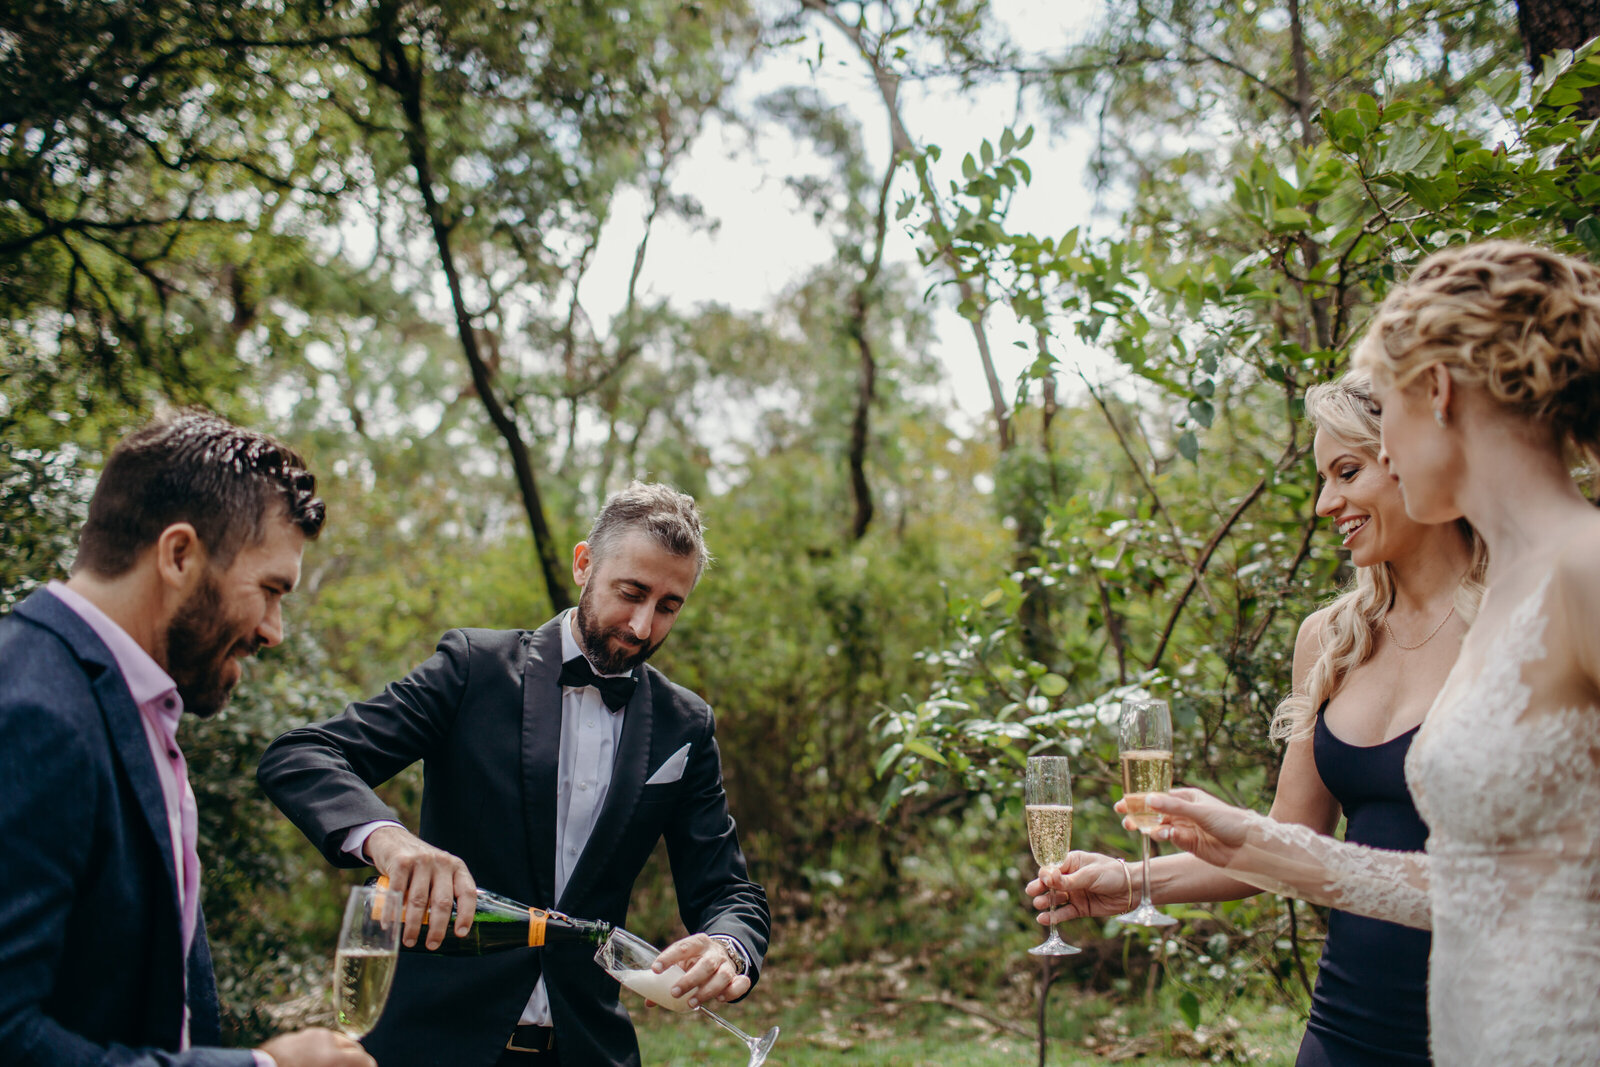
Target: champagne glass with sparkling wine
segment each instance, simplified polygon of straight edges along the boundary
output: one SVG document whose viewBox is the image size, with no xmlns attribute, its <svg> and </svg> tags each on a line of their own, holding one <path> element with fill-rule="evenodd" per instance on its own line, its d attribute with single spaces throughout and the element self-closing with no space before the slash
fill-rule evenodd
<svg viewBox="0 0 1600 1067">
<path fill-rule="evenodd" d="M 1177 921 L 1157 910 L 1151 901 L 1149 873 L 1149 834 L 1160 822 L 1160 815 L 1149 808 L 1147 799 L 1150 794 L 1167 792 L 1171 789 L 1173 767 L 1170 713 L 1166 701 L 1147 698 L 1129 698 L 1122 703 L 1119 729 L 1125 807 L 1141 836 L 1141 903 L 1132 911 L 1117 917 L 1121 922 L 1145 926 L 1169 926 Z"/>
<path fill-rule="evenodd" d="M 1059 864 L 1066 859 L 1070 846 L 1073 817 L 1070 775 L 1067 756 L 1030 756 L 1027 761 L 1025 783 L 1025 807 L 1030 845 L 1035 860 L 1041 867 Z M 1062 941 L 1057 923 L 1051 923 L 1046 941 L 1030 949 L 1030 954 L 1041 956 L 1058 956 L 1080 953 L 1081 949 Z M 1052 911 L 1055 904 L 1055 892 L 1050 892 Z"/>
<path fill-rule="evenodd" d="M 334 992 L 337 1028 L 346 1035 L 358 1039 L 365 1036 L 374 1026 L 383 1012 L 394 974 L 402 929 L 401 915 L 402 901 L 398 893 L 380 886 L 357 886 L 350 889 L 336 949 Z"/>
<path fill-rule="evenodd" d="M 626 930 L 615 928 L 593 957 L 599 965 L 626 988 L 671 1011 L 682 1013 L 697 1011 L 709 1017 L 743 1041 L 750 1053 L 748 1067 L 761 1067 L 779 1036 L 779 1028 L 774 1026 L 759 1038 L 752 1037 L 703 1005 L 691 1008 L 686 997 L 673 997 L 670 989 L 684 977 L 684 968 L 678 963 L 657 974 L 651 968 L 661 951 Z"/>
</svg>

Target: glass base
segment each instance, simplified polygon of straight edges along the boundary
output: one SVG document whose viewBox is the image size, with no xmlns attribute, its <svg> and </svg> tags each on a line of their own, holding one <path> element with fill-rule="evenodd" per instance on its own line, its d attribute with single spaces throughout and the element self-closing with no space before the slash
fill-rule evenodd
<svg viewBox="0 0 1600 1067">
<path fill-rule="evenodd" d="M 1158 910 L 1153 904 L 1145 902 L 1132 911 L 1115 917 L 1117 921 L 1127 924 L 1151 927 L 1162 927 L 1176 925 L 1178 921 Z"/>
<path fill-rule="evenodd" d="M 779 1028 L 775 1026 L 765 1033 L 750 1046 L 750 1056 L 748 1067 L 761 1067 L 776 1042 L 779 1035 Z"/>
<path fill-rule="evenodd" d="M 1047 941 L 1028 950 L 1029 955 L 1040 956 L 1066 956 L 1081 953 L 1082 949 L 1057 939 L 1053 941 Z"/>
</svg>

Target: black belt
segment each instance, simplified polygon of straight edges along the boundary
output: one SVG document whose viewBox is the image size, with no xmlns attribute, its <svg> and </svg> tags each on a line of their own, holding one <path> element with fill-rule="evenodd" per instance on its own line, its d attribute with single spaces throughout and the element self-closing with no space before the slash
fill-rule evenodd
<svg viewBox="0 0 1600 1067">
<path fill-rule="evenodd" d="M 505 1049 L 515 1052 L 535 1054 L 553 1052 L 555 1041 L 555 1030 L 551 1027 L 532 1025 L 517 1025 L 506 1044 Z"/>
</svg>

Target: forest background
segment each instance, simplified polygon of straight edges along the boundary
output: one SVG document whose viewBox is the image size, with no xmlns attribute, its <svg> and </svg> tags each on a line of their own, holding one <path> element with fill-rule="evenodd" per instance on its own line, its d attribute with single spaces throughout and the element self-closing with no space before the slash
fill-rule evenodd
<svg viewBox="0 0 1600 1067">
<path fill-rule="evenodd" d="M 282 435 L 309 455 L 331 515 L 292 603 L 290 639 L 251 668 L 232 709 L 183 733 L 200 808 L 205 897 L 231 1036 L 247 1042 L 316 1010 L 344 884 L 258 793 L 253 767 L 269 739 L 404 674 L 453 626 L 534 626 L 573 601 L 567 555 L 606 493 L 637 477 L 667 480 L 699 497 L 716 558 L 659 664 L 716 707 L 728 790 L 754 876 L 769 889 L 777 924 L 766 1013 L 786 1012 L 796 1045 L 846 1052 L 915 1004 L 1000 1037 L 1026 1035 L 1043 983 L 1023 949 L 1039 935 L 1019 890 L 1030 870 L 1018 790 L 1026 754 L 1074 755 L 1078 847 L 1135 853 L 1116 817 L 1114 706 L 1142 689 L 1173 703 L 1179 779 L 1265 809 L 1280 757 L 1265 728 L 1285 690 L 1296 623 L 1349 576 L 1334 539 L 1313 514 L 1316 481 L 1299 401 L 1308 385 L 1333 377 L 1384 291 L 1428 250 L 1462 240 L 1511 235 L 1600 255 L 1600 60 L 1591 56 L 1600 3 L 1484 0 L 1118 0 L 1027 17 L 1075 29 L 1050 49 L 983 0 L 625 0 L 606 4 L 513 0 L 16 0 L 0 9 L 0 610 L 65 569 L 97 465 L 116 438 L 163 406 L 201 404 Z M 1082 922 L 1041 1030 L 1108 1054 L 1259 1058 L 1237 1020 L 1265 1004 L 1297 1026 L 1314 972 L 1322 920 L 1314 908 L 1268 897 L 1180 914 L 1170 938 Z M 767 174 L 833 251 L 821 263 L 791 262 L 776 241 L 748 269 L 789 279 L 766 307 L 677 299 L 651 235 L 716 232 L 719 205 L 684 192 L 684 161 L 713 127 L 750 161 L 772 130 L 800 148 Z M 630 926 L 657 940 L 676 935 L 669 873 L 659 856 L 642 880 Z M 938 107 L 983 92 L 1013 103 L 970 143 L 952 139 Z M 1067 189 L 1081 224 L 1044 234 L 1012 213 L 1022 192 Z M 817 76 L 748 92 L 754 78 L 796 58 L 869 89 L 841 101 Z M 422 781 L 414 768 L 383 791 L 413 825 Z M 1087 146 L 1060 175 L 1030 165 L 1061 143 Z M 976 394 L 951 397 L 953 363 Z"/>
</svg>

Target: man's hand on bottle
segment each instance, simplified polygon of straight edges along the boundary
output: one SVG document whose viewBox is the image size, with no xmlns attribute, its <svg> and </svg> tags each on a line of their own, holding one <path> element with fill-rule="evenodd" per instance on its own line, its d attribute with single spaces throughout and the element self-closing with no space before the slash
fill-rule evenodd
<svg viewBox="0 0 1600 1067">
<path fill-rule="evenodd" d="M 278 1067 L 376 1067 L 376 1061 L 354 1040 L 345 1035 L 326 1029 L 317 1028 L 304 1030 L 277 1036 L 261 1045 L 261 1051 L 270 1055 Z"/>
<path fill-rule="evenodd" d="M 469 933 L 476 908 L 476 884 L 463 860 L 431 845 L 398 826 L 381 826 L 368 836 L 364 845 L 367 856 L 379 872 L 388 877 L 390 888 L 402 895 L 404 922 L 402 941 L 408 948 L 415 945 L 425 919 L 428 929 L 425 945 L 429 950 L 437 949 L 445 938 L 453 905 L 456 912 L 455 933 L 463 937 Z"/>
<path fill-rule="evenodd" d="M 670 990 L 674 996 L 688 996 L 690 1006 L 695 1007 L 713 1000 L 728 1001 L 736 1000 L 749 990 L 752 981 L 747 977 L 740 975 L 725 946 L 706 933 L 697 933 L 673 943 L 661 952 L 652 968 L 658 974 L 675 964 L 683 965 L 685 976 Z"/>
</svg>

